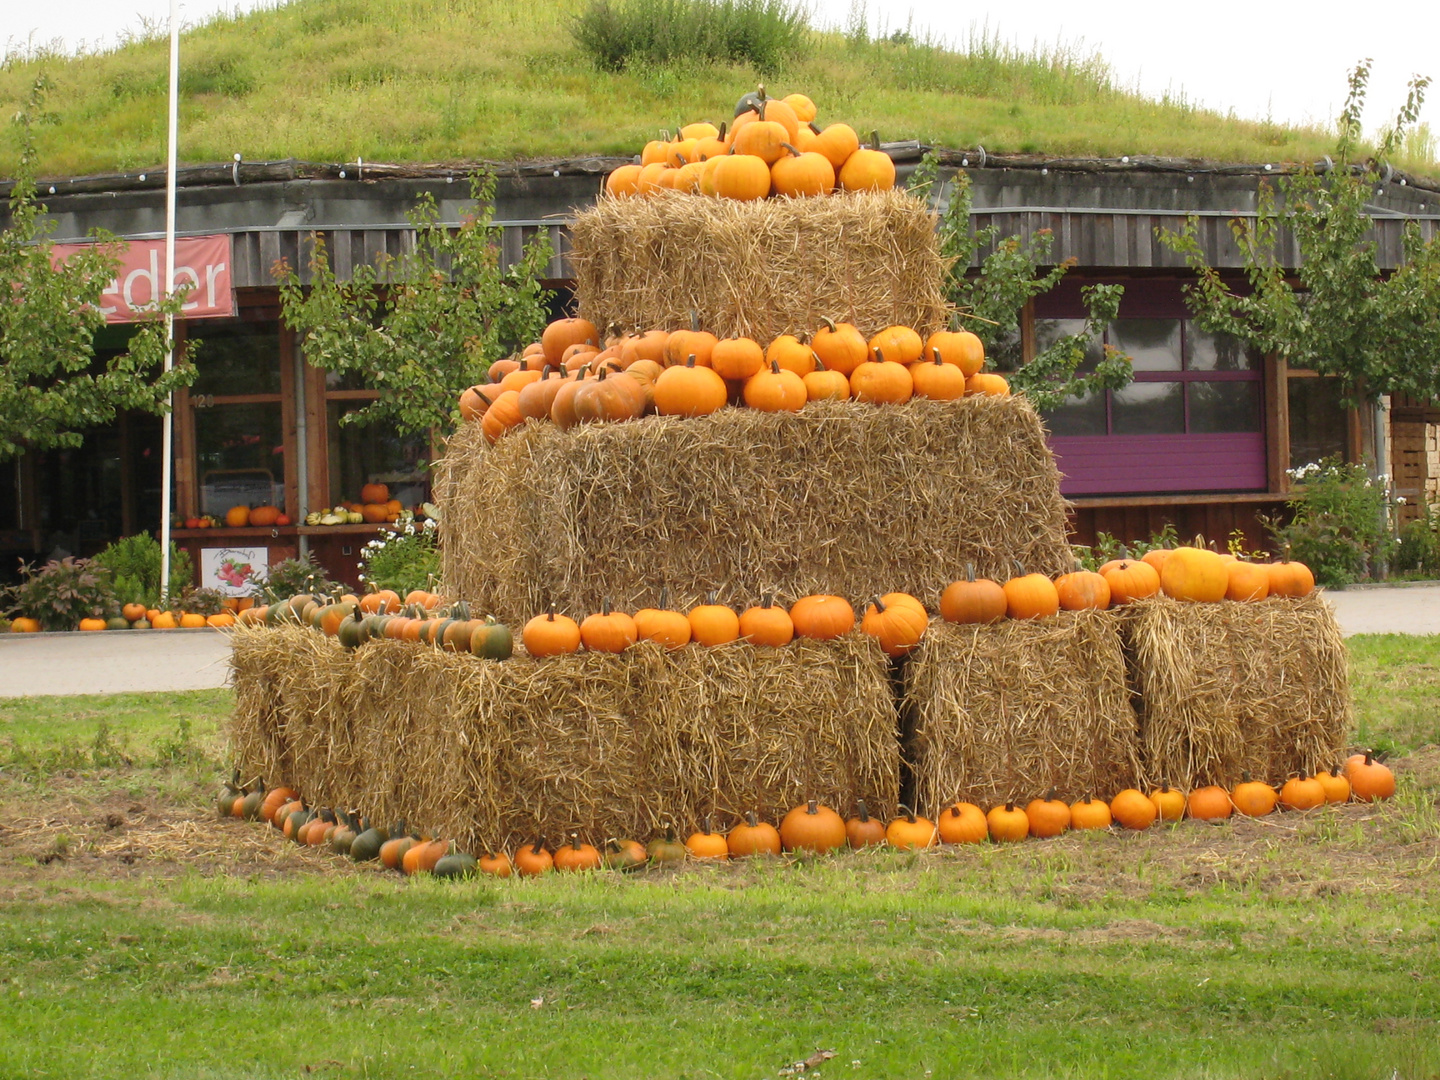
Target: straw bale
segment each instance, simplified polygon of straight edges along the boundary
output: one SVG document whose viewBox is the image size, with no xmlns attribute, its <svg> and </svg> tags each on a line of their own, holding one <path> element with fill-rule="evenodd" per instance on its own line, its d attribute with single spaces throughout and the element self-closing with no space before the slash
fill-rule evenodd
<svg viewBox="0 0 1440 1080">
<path fill-rule="evenodd" d="M 751 202 L 702 198 L 667 191 L 648 199 L 600 199 L 594 207 L 579 214 L 571 231 L 580 314 L 600 327 L 626 331 L 687 328 L 694 310 L 702 327 L 720 336 L 749 336 L 764 343 L 781 334 L 818 329 L 822 316 L 855 324 L 867 337 L 892 324 L 910 325 L 925 334 L 944 328 L 948 313 L 939 287 L 945 265 L 939 250 L 935 218 L 925 202 L 901 190 L 843 194 L 825 198 L 773 199 Z"/>
<path fill-rule="evenodd" d="M 237 706 L 231 725 L 232 744 L 244 769 L 298 785 L 314 804 L 354 807 L 386 823 L 403 818 L 417 829 L 454 838 L 470 849 L 510 847 L 541 834 L 555 843 L 573 831 L 595 842 L 614 835 L 646 836 L 668 822 L 690 830 L 708 813 L 725 823 L 752 809 L 773 820 L 807 797 L 845 808 L 861 797 L 879 814 L 893 809 L 899 785 L 899 749 L 886 660 L 872 640 L 857 633 L 835 642 L 798 642 L 788 649 L 758 649 L 745 644 L 668 652 L 647 641 L 618 656 L 586 653 L 538 661 L 521 654 L 502 664 L 401 642 L 372 642 L 351 653 L 300 628 L 277 628 L 236 635 Z"/>
<path fill-rule="evenodd" d="M 933 816 L 958 798 L 987 808 L 1009 800 L 1027 801 L 1054 788 L 1070 802 L 1090 794 L 1104 798 L 1143 781 L 1136 717 L 1128 696 L 1118 614 L 1110 611 L 1080 611 L 1041 620 L 1009 620 L 993 625 L 954 625 L 936 619 L 907 665 L 905 706 L 914 718 L 914 771 L 918 812 Z"/>
<path fill-rule="evenodd" d="M 1188 788 L 1215 783 L 1231 787 L 1246 770 L 1259 779 L 1278 783 L 1300 769 L 1312 771 L 1339 761 L 1353 722 L 1346 649 L 1332 610 L 1318 594 L 1299 600 L 1274 597 L 1257 603 L 1184 604 L 1161 596 L 1135 604 L 1124 620 L 1137 690 L 1141 698 L 1141 732 L 1150 775 Z"/>
<path fill-rule="evenodd" d="M 1028 570 L 1056 574 L 1073 566 L 1056 468 L 1037 413 L 1025 399 L 976 397 L 956 402 L 915 401 L 893 406 L 819 401 L 792 415 L 731 408 L 702 419 L 659 417 L 561 430 L 548 423 L 527 424 L 490 447 L 475 424 L 467 425 L 450 440 L 439 478 L 445 591 L 517 623 L 552 606 L 578 617 L 598 609 L 606 596 L 622 611 L 656 603 L 662 585 L 682 610 L 715 590 L 721 601 L 744 607 L 772 591 L 785 602 L 814 592 L 839 594 L 859 605 L 877 591 L 907 590 L 933 607 L 943 589 L 973 563 L 979 574 L 1008 579 L 1018 558 Z"/>
</svg>

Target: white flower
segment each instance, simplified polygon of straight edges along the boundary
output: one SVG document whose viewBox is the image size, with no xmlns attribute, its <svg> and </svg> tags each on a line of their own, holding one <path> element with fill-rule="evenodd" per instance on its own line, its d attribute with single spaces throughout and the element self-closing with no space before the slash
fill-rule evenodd
<svg viewBox="0 0 1440 1080">
<path fill-rule="evenodd" d="M 1407 504 L 1407 500 L 1404 496 L 1400 496 L 1396 498 L 1397 505 L 1403 506 Z"/>
</svg>

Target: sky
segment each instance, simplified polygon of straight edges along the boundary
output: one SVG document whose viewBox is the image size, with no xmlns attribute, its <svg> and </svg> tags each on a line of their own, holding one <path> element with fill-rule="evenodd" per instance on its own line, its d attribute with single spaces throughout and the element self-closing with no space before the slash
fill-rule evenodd
<svg viewBox="0 0 1440 1080">
<path fill-rule="evenodd" d="M 1338 112 L 1346 92 L 1346 74 L 1361 57 L 1374 60 L 1365 125 L 1371 133 L 1391 120 L 1404 99 L 1407 80 L 1416 73 L 1440 77 L 1440 4 L 1430 0 L 1402 0 L 1377 8 L 1319 0 L 1304 5 L 1215 0 L 1203 5 L 1126 0 L 1080 5 L 1071 0 L 1027 0 L 1023 4 L 934 0 L 893 3 L 858 0 L 808 0 L 817 24 L 842 28 L 860 17 L 874 34 L 909 29 L 916 38 L 931 36 L 958 46 L 981 32 L 1024 49 L 1059 49 L 1104 57 L 1121 85 L 1155 97 L 1168 93 L 1241 118 L 1327 125 Z M 0 49 L 60 42 L 65 50 L 112 46 L 147 23 L 163 26 L 169 3 L 146 0 L 51 0 L 5 16 L 0 23 Z M 278 0 L 186 0 L 180 6 L 182 23 L 199 21 L 216 12 L 273 6 Z M 1440 88 L 1435 89 L 1421 119 L 1440 130 Z"/>
</svg>

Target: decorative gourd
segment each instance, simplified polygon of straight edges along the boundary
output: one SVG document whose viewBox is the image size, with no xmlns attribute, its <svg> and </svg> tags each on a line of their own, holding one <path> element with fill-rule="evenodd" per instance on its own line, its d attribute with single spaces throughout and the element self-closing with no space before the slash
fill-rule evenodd
<svg viewBox="0 0 1440 1080">
<path fill-rule="evenodd" d="M 625 613 L 612 611 L 609 599 L 604 598 L 600 612 L 588 616 L 580 625 L 580 638 L 588 651 L 618 653 L 636 643 L 637 633 L 633 618 Z"/>
<path fill-rule="evenodd" d="M 743 397 L 747 406 L 761 411 L 772 412 L 786 411 L 797 412 L 807 403 L 808 397 L 805 385 L 801 377 L 792 371 L 781 368 L 778 362 L 771 360 L 769 370 L 762 370 L 747 379 L 743 388 Z"/>
<path fill-rule="evenodd" d="M 1227 564 L 1228 583 L 1225 597 L 1230 600 L 1243 602 L 1263 600 L 1270 594 L 1270 573 L 1266 565 L 1250 563 L 1238 559 Z"/>
<path fill-rule="evenodd" d="M 673 825 L 667 825 L 663 834 L 652 839 L 645 849 L 651 865 L 660 866 L 683 864 L 688 855 L 686 847 L 677 838 Z"/>
<path fill-rule="evenodd" d="M 829 194 L 836 186 L 836 175 L 834 167 L 825 156 L 813 150 L 803 152 L 789 141 L 781 141 L 782 153 L 771 164 L 772 190 L 774 194 L 786 197 L 811 197 Z"/>
<path fill-rule="evenodd" d="M 1178 821 L 1184 817 L 1187 802 L 1185 793 L 1171 787 L 1162 779 L 1160 787 L 1151 791 L 1149 797 L 1156 810 L 1159 819 L 1163 821 Z"/>
<path fill-rule="evenodd" d="M 887 360 L 881 350 L 877 349 L 873 352 L 875 359 L 862 362 L 850 375 L 851 395 L 856 400 L 887 404 L 898 404 L 906 402 L 913 396 L 914 382 L 910 371 L 902 364 Z"/>
<path fill-rule="evenodd" d="M 739 618 L 730 606 L 716 604 L 713 591 L 707 598 L 706 603 L 693 608 L 688 615 L 692 639 L 701 645 L 716 646 L 736 641 L 740 635 Z"/>
<path fill-rule="evenodd" d="M 990 833 L 985 813 L 975 804 L 961 801 L 953 804 L 942 811 L 937 818 L 937 832 L 940 842 L 950 844 L 982 843 Z"/>
<path fill-rule="evenodd" d="M 1249 772 L 1243 772 L 1241 781 L 1231 792 L 1231 800 L 1237 810 L 1242 814 L 1253 817 L 1265 816 L 1274 811 L 1278 802 L 1278 795 L 1274 788 L 1263 782 L 1252 780 Z"/>
<path fill-rule="evenodd" d="M 106 620 L 103 618 L 82 618 L 79 622 L 78 629 L 85 632 L 102 631 L 108 629 Z M 201 617 L 201 625 L 204 625 L 203 617 Z"/>
<path fill-rule="evenodd" d="M 790 614 L 797 636 L 829 641 L 853 630 L 855 623 L 854 610 L 843 597 L 819 594 L 801 598 L 790 608 Z"/>
<path fill-rule="evenodd" d="M 991 372 L 980 372 L 967 378 L 967 396 L 978 396 L 1008 397 L 1010 393 L 1008 381 L 1001 375 Z"/>
<path fill-rule="evenodd" d="M 974 564 L 966 563 L 966 580 L 951 583 L 943 592 L 940 601 L 940 610 L 943 618 L 952 623 L 991 623 L 999 621 L 1005 617 L 1008 605 L 1005 592 L 999 584 L 988 579 L 977 579 L 974 575 Z"/>
<path fill-rule="evenodd" d="M 706 860 L 726 860 L 729 856 L 729 847 L 725 836 L 714 832 L 711 827 L 711 819 L 707 816 L 704 820 L 701 829 L 687 838 L 685 847 L 692 858 Z"/>
<path fill-rule="evenodd" d="M 1316 773 L 1315 778 L 1321 785 L 1324 791 L 1326 803 L 1337 804 L 1348 802 L 1351 796 L 1351 787 L 1349 781 L 1340 771 L 1339 767 L 1332 767 L 1329 771 L 1323 770 Z"/>
<path fill-rule="evenodd" d="M 816 355 L 808 343 L 791 334 L 783 334 L 773 340 L 765 349 L 765 361 L 767 366 L 774 363 L 784 370 L 790 371 L 802 378 L 816 370 Z"/>
<path fill-rule="evenodd" d="M 514 869 L 509 857 L 504 851 L 499 852 L 488 852 L 477 860 L 477 867 L 481 873 L 498 878 L 510 878 Z"/>
<path fill-rule="evenodd" d="M 871 359 L 868 342 L 856 327 L 849 323 L 837 323 L 827 317 L 822 317 L 823 326 L 812 335 L 811 347 L 824 366 L 848 377 L 859 365 Z"/>
<path fill-rule="evenodd" d="M 668 590 L 662 587 L 658 608 L 644 608 L 636 611 L 633 617 L 638 639 L 655 641 L 670 649 L 680 648 L 689 643 L 692 637 L 691 621 L 685 613 L 667 609 Z"/>
<path fill-rule="evenodd" d="M 1037 573 L 1024 574 L 1022 567 L 1016 562 L 1017 576 L 1011 578 L 1002 587 L 1005 595 L 1007 616 L 1013 619 L 1029 619 L 1053 616 L 1058 612 L 1060 603 L 1055 584 L 1043 574 Z"/>
<path fill-rule="evenodd" d="M 712 414 L 726 405 L 728 393 L 723 377 L 710 368 L 697 366 L 695 357 L 691 355 L 684 366 L 677 366 L 666 369 L 654 383 L 654 400 L 656 411 L 662 415 L 676 415 L 694 417 Z"/>
<path fill-rule="evenodd" d="M 747 609 L 739 615 L 739 635 L 753 645 L 765 647 L 782 647 L 789 644 L 795 636 L 795 627 L 789 611 L 775 604 L 773 596 L 766 599 L 764 606 L 755 606 Z"/>
<path fill-rule="evenodd" d="M 1111 589 L 1111 604 L 1119 606 L 1154 595 L 1160 590 L 1160 577 L 1154 567 L 1142 561 L 1120 560 L 1101 568 L 1099 572 Z"/>
<path fill-rule="evenodd" d="M 606 193 L 612 197 L 623 198 L 632 196 L 637 193 L 638 181 L 642 166 L 635 164 L 628 164 L 619 167 L 611 172 L 606 178 L 605 187 Z"/>
<path fill-rule="evenodd" d="M 1071 805 L 1071 828 L 1078 831 L 1109 828 L 1112 823 L 1112 811 L 1107 803 L 1087 795 L 1084 799 L 1079 800 Z"/>
<path fill-rule="evenodd" d="M 1046 798 L 1034 798 L 1024 809 L 1029 822 L 1029 834 L 1039 838 L 1051 838 L 1069 830 L 1071 817 L 1070 806 L 1058 798 L 1056 789 L 1052 788 Z"/>
<path fill-rule="evenodd" d="M 572 834 L 569 842 L 556 849 L 552 857 L 553 868 L 558 871 L 576 872 L 600 869 L 601 857 L 598 849 L 587 843 L 580 842 L 577 834 Z"/>
<path fill-rule="evenodd" d="M 983 369 L 985 358 L 984 345 L 976 335 L 968 331 L 943 330 L 932 334 L 926 341 L 924 355 L 928 357 L 937 355 L 947 364 L 958 367 L 966 379 L 978 373 Z"/>
<path fill-rule="evenodd" d="M 779 855 L 782 850 L 782 842 L 777 829 L 768 823 L 760 822 L 755 812 L 751 811 L 747 813 L 746 821 L 736 825 L 727 836 L 727 843 L 730 855 L 736 857 L 746 857 L 760 854 Z"/>
<path fill-rule="evenodd" d="M 856 800 L 856 814 L 846 821 L 846 833 L 848 846 L 856 850 L 871 846 L 884 845 L 886 837 L 886 824 L 879 819 L 870 816 L 864 800 Z"/>
<path fill-rule="evenodd" d="M 1116 794 L 1110 804 L 1110 812 L 1114 820 L 1127 829 L 1139 831 L 1149 828 L 1158 818 L 1158 809 L 1148 796 L 1133 788 L 1127 788 Z"/>
<path fill-rule="evenodd" d="M 588 320 L 580 318 L 564 318 L 550 322 L 543 332 L 541 340 L 542 349 L 546 362 L 557 367 L 561 362 L 563 354 L 568 347 L 586 342 L 598 343 L 601 337 L 598 328 Z"/>
<path fill-rule="evenodd" d="M 468 649 L 473 655 L 485 659 L 501 661 L 509 659 L 513 653 L 513 635 L 509 627 L 497 621 L 491 617 L 473 622 L 469 634 Z"/>
<path fill-rule="evenodd" d="M 1077 570 L 1055 580 L 1054 584 L 1061 608 L 1067 610 L 1106 609 L 1110 606 L 1111 591 L 1108 582 L 1098 572 Z"/>
<path fill-rule="evenodd" d="M 1373 802 L 1393 797 L 1396 789 L 1395 775 L 1387 766 L 1377 761 L 1368 753 L 1352 757 L 1347 761 L 1346 774 L 1354 797 L 1360 801 Z"/>
<path fill-rule="evenodd" d="M 866 609 L 861 622 L 861 630 L 877 640 L 888 657 L 904 656 L 918 645 L 928 627 L 928 615 L 919 601 L 905 594 L 889 594 L 885 597 L 873 599 Z"/>
<path fill-rule="evenodd" d="M 933 847 L 937 842 L 937 827 L 929 820 L 916 814 L 908 807 L 903 804 L 896 804 L 900 814 L 888 824 L 886 831 L 886 840 L 889 845 L 901 850 Z"/>
<path fill-rule="evenodd" d="M 1302 769 L 1297 776 L 1287 779 L 1281 788 L 1279 795 L 1280 804 L 1289 810 L 1300 811 L 1312 809 L 1327 802 L 1325 789 L 1319 780 L 1308 776 Z"/>
<path fill-rule="evenodd" d="M 456 852 L 444 856 L 435 863 L 432 872 L 436 878 L 451 879 L 462 879 L 476 876 L 478 869 L 478 863 L 474 856 L 461 852 Z"/>
<path fill-rule="evenodd" d="M 1026 812 L 1017 807 L 1012 800 L 992 808 L 986 816 L 987 830 L 991 839 L 997 843 L 1022 841 L 1029 835 L 1030 819 Z"/>
<path fill-rule="evenodd" d="M 543 838 L 537 838 L 534 842 L 521 848 L 517 853 L 513 861 L 514 870 L 521 876 L 526 877 L 539 876 L 551 871 L 554 865 L 553 856 L 545 847 Z"/>
<path fill-rule="evenodd" d="M 924 342 L 919 333 L 911 327 L 897 324 L 887 327 L 876 334 L 867 342 L 871 355 L 882 354 L 884 359 L 904 365 L 914 364 L 926 356 Z"/>
<path fill-rule="evenodd" d="M 910 367 L 913 383 L 914 396 L 935 400 L 957 400 L 964 397 L 966 386 L 966 377 L 958 367 L 941 361 L 938 349 L 933 353 L 933 361 L 915 363 Z"/>
<path fill-rule="evenodd" d="M 579 650 L 582 639 L 579 625 L 567 616 L 558 615 L 553 607 L 546 615 L 535 616 L 527 622 L 522 631 L 522 641 L 527 652 L 534 657 L 545 657 L 573 653 Z"/>
<path fill-rule="evenodd" d="M 635 872 L 644 868 L 649 863 L 645 846 L 636 840 L 612 838 L 607 840 L 602 856 L 602 862 L 606 869 L 624 872 Z"/>
<path fill-rule="evenodd" d="M 809 401 L 832 400 L 849 400 L 851 391 L 848 376 L 829 368 L 816 355 L 815 360 L 815 370 L 801 378 Z"/>
<path fill-rule="evenodd" d="M 764 351 L 758 343 L 749 338 L 738 337 L 719 340 L 711 354 L 711 368 L 724 379 L 747 380 L 764 368 Z"/>
<path fill-rule="evenodd" d="M 1314 589 L 1314 575 L 1305 564 L 1288 560 L 1288 555 L 1280 561 L 1268 565 L 1270 595 L 1298 598 L 1309 595 Z"/>
<path fill-rule="evenodd" d="M 894 188 L 896 179 L 896 169 L 893 160 L 880 149 L 878 133 L 872 132 L 871 148 L 856 149 L 838 169 L 838 186 L 847 191 L 885 191 Z"/>
<path fill-rule="evenodd" d="M 847 831 L 845 822 L 838 813 L 812 799 L 806 805 L 793 808 L 782 821 L 778 829 L 784 850 L 793 851 L 802 849 L 824 854 L 845 846 L 847 842 Z"/>
<path fill-rule="evenodd" d="M 524 419 L 518 408 L 519 394 L 514 390 L 506 390 L 499 395 L 487 410 L 481 420 L 482 430 L 487 440 L 493 445 L 507 432 L 522 423 Z"/>
<path fill-rule="evenodd" d="M 1196 602 L 1216 602 L 1224 598 L 1229 585 L 1228 567 L 1218 554 L 1200 547 L 1182 547 L 1174 550 L 1165 561 L 1160 577 L 1162 591 L 1167 595 L 1178 600 Z"/>
<path fill-rule="evenodd" d="M 1222 820 L 1230 817 L 1234 808 L 1228 791 L 1219 785 L 1208 785 L 1191 791 L 1187 801 L 1187 813 L 1189 817 L 1205 821 Z"/>
</svg>

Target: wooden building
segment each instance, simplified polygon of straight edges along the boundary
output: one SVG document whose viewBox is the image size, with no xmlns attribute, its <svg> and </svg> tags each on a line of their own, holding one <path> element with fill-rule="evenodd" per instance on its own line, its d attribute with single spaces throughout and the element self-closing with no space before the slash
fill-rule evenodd
<svg viewBox="0 0 1440 1080">
<path fill-rule="evenodd" d="M 1396 402 L 1393 410 L 1344 411 L 1332 382 L 1200 331 L 1189 318 L 1182 292 L 1191 275 L 1155 234 L 1195 216 L 1211 265 L 1240 271 L 1230 220 L 1255 214 L 1259 186 L 1285 171 L 1280 165 L 1229 166 L 1148 158 L 1085 162 L 976 153 L 948 152 L 944 161 L 971 176 L 974 226 L 999 225 L 1001 236 L 1052 230 L 1055 258 L 1076 264 L 1059 288 L 1033 301 L 1007 362 L 1016 362 L 1083 317 L 1079 289 L 1099 281 L 1124 284 L 1125 300 L 1105 339 L 1135 358 L 1136 380 L 1124 389 L 1069 403 L 1047 416 L 1079 542 L 1103 531 L 1123 539 L 1146 536 L 1166 523 L 1219 540 L 1238 528 L 1256 546 L 1266 538 L 1256 515 L 1283 511 L 1288 468 L 1330 454 L 1384 463 L 1410 501 L 1434 496 L 1437 477 L 1433 410 L 1416 402 Z M 456 221 L 469 200 L 466 167 L 240 162 L 180 170 L 178 234 L 222 239 L 227 266 L 205 273 L 229 291 L 230 306 L 178 323 L 181 339 L 199 339 L 197 382 L 176 397 L 175 512 L 181 520 L 223 513 L 232 503 L 273 500 L 292 522 L 266 529 L 178 529 L 175 536 L 193 550 L 262 549 L 269 562 L 308 549 L 338 578 L 354 581 L 358 551 L 374 526 L 303 526 L 305 512 L 357 498 L 362 484 L 385 481 L 404 502 L 426 495 L 425 442 L 338 422 L 376 391 L 309 366 L 281 322 L 272 266 L 281 258 L 304 271 L 311 236 L 323 235 L 338 275 L 414 243 L 405 215 L 422 191 L 435 197 L 443 221 Z M 80 449 L 31 454 L 5 465 L 0 481 L 0 551 L 6 565 L 63 551 L 89 555 L 114 538 L 159 525 L 159 420 L 134 414 L 90 435 Z M 596 195 L 612 159 L 500 165 L 495 214 L 509 261 L 539 229 L 548 232 L 554 252 L 547 281 L 562 305 L 570 296 L 567 221 Z M 96 226 L 129 240 L 143 279 L 146 254 L 162 241 L 164 176 L 158 172 L 54 180 L 45 195 L 57 242 L 80 241 Z M 1440 222 L 1440 187 L 1397 174 L 1374 192 L 1375 236 L 1382 267 L 1397 266 L 1404 223 L 1417 220 L 1428 238 Z M 919 159 L 918 145 L 890 146 L 903 174 Z M 120 346 L 126 329 L 118 324 L 101 337 L 102 349 Z"/>
</svg>

